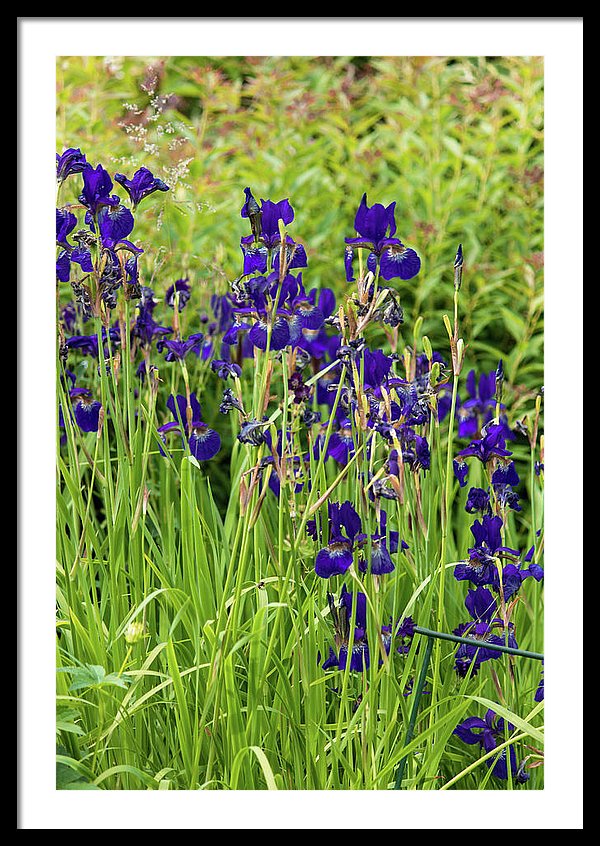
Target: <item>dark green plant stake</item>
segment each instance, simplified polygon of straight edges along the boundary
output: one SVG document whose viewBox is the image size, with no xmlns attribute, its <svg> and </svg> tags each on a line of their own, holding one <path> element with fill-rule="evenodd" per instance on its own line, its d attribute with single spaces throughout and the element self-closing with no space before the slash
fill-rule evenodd
<svg viewBox="0 0 600 846">
<path fill-rule="evenodd" d="M 411 741 L 413 736 L 419 704 L 425 683 L 428 668 L 433 647 L 434 639 L 432 636 L 427 636 L 424 658 L 420 673 L 418 679 L 416 688 L 414 691 L 415 698 L 410 716 L 405 739 L 404 746 L 407 746 Z M 397 769 L 394 789 L 400 790 L 408 756 L 404 756 L 400 761 Z"/>
</svg>

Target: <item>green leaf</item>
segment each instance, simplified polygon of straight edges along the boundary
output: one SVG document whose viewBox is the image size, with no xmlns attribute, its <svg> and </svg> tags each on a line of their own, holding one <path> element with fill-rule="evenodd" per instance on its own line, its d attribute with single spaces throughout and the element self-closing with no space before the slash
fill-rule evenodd
<svg viewBox="0 0 600 846">
<path fill-rule="evenodd" d="M 106 674 L 106 670 L 100 665 L 85 664 L 81 667 L 62 668 L 58 668 L 58 672 L 68 672 L 72 673 L 72 681 L 68 691 L 72 692 L 89 687 L 116 686 L 126 689 L 131 680 L 127 675 L 118 675 L 114 673 Z"/>
</svg>

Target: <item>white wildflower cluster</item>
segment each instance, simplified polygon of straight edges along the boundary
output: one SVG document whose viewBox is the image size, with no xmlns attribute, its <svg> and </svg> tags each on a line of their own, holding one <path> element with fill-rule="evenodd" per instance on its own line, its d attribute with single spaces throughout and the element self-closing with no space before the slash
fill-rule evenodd
<svg viewBox="0 0 600 846">
<path fill-rule="evenodd" d="M 122 70 L 123 62 L 123 56 L 105 56 L 103 59 L 104 68 L 113 76 L 119 79 L 122 79 L 124 75 Z"/>
<path fill-rule="evenodd" d="M 189 158 L 183 159 L 171 166 L 165 166 L 163 169 L 167 183 L 173 188 L 180 184 L 182 184 L 189 173 L 190 165 L 194 158 Z"/>
<path fill-rule="evenodd" d="M 122 107 L 127 111 L 131 112 L 136 115 L 139 115 L 143 113 L 143 110 L 139 108 L 136 104 L 132 104 L 127 102 L 123 102 Z"/>
</svg>

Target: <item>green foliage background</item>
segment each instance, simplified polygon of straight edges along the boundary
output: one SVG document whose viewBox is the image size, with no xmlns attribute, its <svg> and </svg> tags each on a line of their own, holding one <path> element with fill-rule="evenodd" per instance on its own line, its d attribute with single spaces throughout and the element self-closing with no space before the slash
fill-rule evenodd
<svg viewBox="0 0 600 846">
<path fill-rule="evenodd" d="M 370 204 L 396 202 L 397 236 L 420 253 L 423 269 L 417 278 L 399 287 L 407 328 L 422 314 L 424 334 L 445 347 L 447 338 L 439 314 L 452 306 L 452 264 L 458 243 L 464 244 L 465 268 L 461 296 L 462 328 L 469 345 L 467 363 L 479 370 L 492 370 L 501 356 L 517 400 L 543 383 L 543 64 L 540 57 L 430 57 L 386 56 L 336 57 L 289 56 L 231 57 L 70 57 L 57 60 L 57 148 L 79 146 L 92 163 L 129 174 L 144 164 L 173 186 L 173 191 L 147 202 L 133 235 L 149 248 L 141 263 L 143 279 L 160 293 L 182 275 L 196 283 L 195 307 L 201 309 L 213 289 L 222 290 L 241 270 L 240 236 L 247 233 L 240 218 L 244 187 L 250 186 L 255 196 L 276 201 L 287 196 L 296 211 L 292 237 L 305 244 L 310 262 L 303 275 L 306 288 L 329 286 L 340 294 L 346 286 L 343 263 L 344 237 L 353 235 L 354 215 L 364 191 Z M 76 192 L 79 182 L 70 179 L 70 190 Z"/>
</svg>

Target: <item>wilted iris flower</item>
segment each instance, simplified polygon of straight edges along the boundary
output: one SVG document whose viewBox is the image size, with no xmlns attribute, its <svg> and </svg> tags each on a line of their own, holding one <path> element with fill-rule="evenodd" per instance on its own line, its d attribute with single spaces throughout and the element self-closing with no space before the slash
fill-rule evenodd
<svg viewBox="0 0 600 846">
<path fill-rule="evenodd" d="M 262 212 L 260 207 L 253 195 L 250 188 L 246 186 L 244 193 L 246 198 L 241 210 L 241 217 L 249 219 L 255 243 L 260 236 L 262 231 Z"/>
<path fill-rule="evenodd" d="M 405 247 L 399 239 L 394 237 L 396 231 L 395 214 L 395 201 L 385 208 L 380 202 L 368 207 L 366 193 L 364 193 L 356 215 L 354 227 L 359 236 L 345 239 L 346 246 L 345 263 L 347 280 L 352 281 L 354 250 L 358 248 L 368 249 L 367 269 L 375 273 L 378 266 L 380 276 L 386 281 L 395 278 L 408 280 L 420 273 L 421 261 L 415 250 Z"/>
<path fill-rule="evenodd" d="M 251 419 L 242 423 L 237 438 L 241 443 L 245 443 L 254 446 L 258 446 L 267 442 L 267 438 L 265 430 L 270 424 L 269 420 L 266 418 L 262 420 Z"/>
<path fill-rule="evenodd" d="M 296 369 L 291 375 L 288 380 L 288 389 L 294 398 L 293 402 L 298 405 L 307 401 L 310 397 L 313 389 L 305 384 L 302 372 Z"/>
<path fill-rule="evenodd" d="M 244 413 L 244 408 L 240 401 L 230 388 L 226 388 L 223 393 L 222 399 L 219 408 L 220 413 L 224 414 L 228 414 L 231 410 L 236 409 L 242 413 Z"/>
<path fill-rule="evenodd" d="M 485 490 L 478 487 L 471 487 L 468 492 L 465 506 L 465 510 L 469 513 L 480 513 L 482 516 L 486 514 L 491 515 L 491 507 L 489 490 Z"/>
<path fill-rule="evenodd" d="M 505 723 L 503 718 L 497 716 L 493 710 L 489 709 L 483 719 L 476 717 L 469 717 L 455 728 L 453 734 L 457 735 L 462 741 L 470 745 L 479 744 L 485 752 L 491 752 L 506 739 Z M 500 751 L 497 756 L 492 756 L 486 760 L 487 767 L 492 769 L 492 775 L 506 781 L 508 777 L 507 748 L 509 751 L 510 769 L 513 777 L 517 783 L 524 783 L 529 779 L 529 775 L 524 772 L 524 768 L 517 765 L 515 746 L 511 744 Z M 509 732 L 514 731 L 514 726 L 508 722 L 506 726 Z"/>
</svg>

